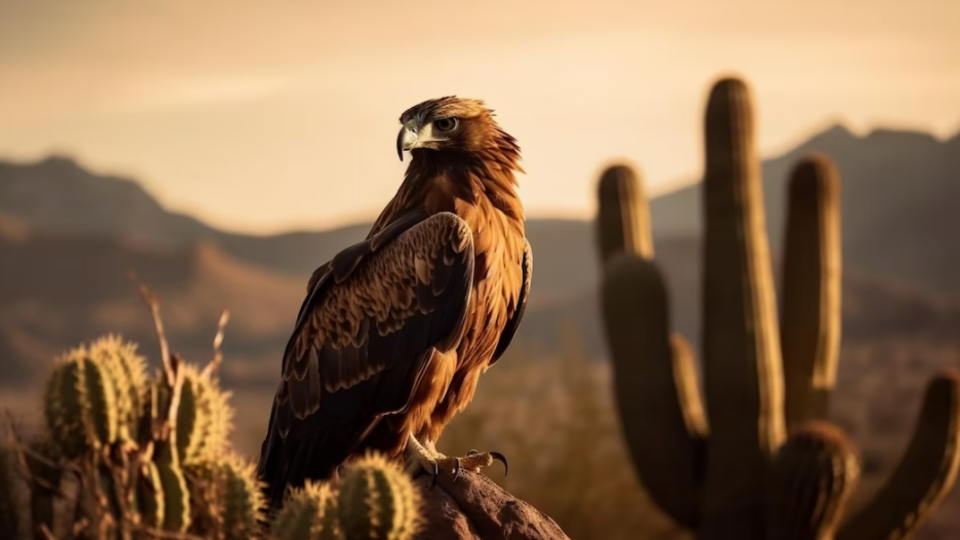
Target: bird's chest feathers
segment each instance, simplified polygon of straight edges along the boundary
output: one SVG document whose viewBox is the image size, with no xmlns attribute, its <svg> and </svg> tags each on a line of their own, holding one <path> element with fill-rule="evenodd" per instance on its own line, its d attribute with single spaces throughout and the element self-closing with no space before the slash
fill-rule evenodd
<svg viewBox="0 0 960 540">
<path fill-rule="evenodd" d="M 506 265 L 519 263 L 514 258 L 507 255 L 511 245 L 517 244 L 512 237 L 515 228 L 510 226 L 507 216 L 495 207 L 488 197 L 480 182 L 468 187 L 451 180 L 445 175 L 437 175 L 425 199 L 425 206 L 429 213 L 450 212 L 455 213 L 468 224 L 473 234 L 475 258 L 474 281 L 477 288 L 485 282 L 499 281 Z"/>
</svg>

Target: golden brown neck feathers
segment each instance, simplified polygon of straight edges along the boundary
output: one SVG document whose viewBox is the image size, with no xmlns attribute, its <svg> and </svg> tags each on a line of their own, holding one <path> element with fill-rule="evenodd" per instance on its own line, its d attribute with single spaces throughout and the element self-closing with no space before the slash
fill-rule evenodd
<svg viewBox="0 0 960 540">
<path fill-rule="evenodd" d="M 515 172 L 524 172 L 519 165 L 520 150 L 516 140 L 497 125 L 492 111 L 486 108 L 482 101 L 447 97 L 422 103 L 404 112 L 399 121 L 417 144 L 409 150 L 412 158 L 395 201 L 405 208 L 422 200 L 441 177 L 453 196 L 471 204 L 477 204 L 479 197 L 484 197 L 507 217 L 523 221 L 523 209 L 515 190 L 517 183 Z"/>
</svg>

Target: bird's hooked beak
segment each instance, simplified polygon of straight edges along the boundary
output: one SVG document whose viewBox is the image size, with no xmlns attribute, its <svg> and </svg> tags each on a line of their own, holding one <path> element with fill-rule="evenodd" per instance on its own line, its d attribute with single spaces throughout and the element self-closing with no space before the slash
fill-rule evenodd
<svg viewBox="0 0 960 540">
<path fill-rule="evenodd" d="M 416 148 L 436 148 L 438 143 L 442 143 L 448 139 L 440 134 L 435 135 L 432 121 L 422 126 L 414 118 L 405 124 L 398 135 L 397 142 L 397 149 L 400 160 L 403 161 L 403 151 L 409 151 Z"/>
<path fill-rule="evenodd" d="M 408 151 L 418 146 L 419 138 L 419 127 L 415 120 L 409 120 L 401 129 L 397 138 L 397 150 L 399 159 L 403 162 L 403 151 Z"/>
</svg>

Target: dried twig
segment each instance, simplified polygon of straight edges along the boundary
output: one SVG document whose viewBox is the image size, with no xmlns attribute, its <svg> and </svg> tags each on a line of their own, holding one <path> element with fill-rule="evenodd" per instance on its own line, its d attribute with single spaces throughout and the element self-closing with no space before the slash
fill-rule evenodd
<svg viewBox="0 0 960 540">
<path fill-rule="evenodd" d="M 175 383 L 175 369 L 172 363 L 169 347 L 166 337 L 160 313 L 160 305 L 157 295 L 139 280 L 135 273 L 131 271 L 128 275 L 131 280 L 138 285 L 141 296 L 151 309 L 156 332 L 158 339 L 160 350 L 161 359 L 169 386 L 173 387 Z"/>
<path fill-rule="evenodd" d="M 218 376 L 221 363 L 223 358 L 221 346 L 224 338 L 224 332 L 226 324 L 229 320 L 230 314 L 229 310 L 225 309 L 222 313 L 218 323 L 218 329 L 213 342 L 213 347 L 214 355 L 212 360 L 204 369 L 201 375 L 209 380 L 215 380 Z"/>
<path fill-rule="evenodd" d="M 49 529 L 46 524 L 41 524 L 38 528 L 39 532 L 48 540 L 57 540 L 55 535 Z"/>
</svg>

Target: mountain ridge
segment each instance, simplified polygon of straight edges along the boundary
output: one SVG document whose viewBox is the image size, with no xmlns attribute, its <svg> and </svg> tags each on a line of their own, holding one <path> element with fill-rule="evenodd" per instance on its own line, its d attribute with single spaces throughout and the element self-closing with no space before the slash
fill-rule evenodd
<svg viewBox="0 0 960 540">
<path fill-rule="evenodd" d="M 765 203 L 771 246 L 776 254 L 781 243 L 787 175 L 792 164 L 810 152 L 825 152 L 837 163 L 843 182 L 844 261 L 860 270 L 944 292 L 960 292 L 960 250 L 952 249 L 947 239 L 960 233 L 960 214 L 952 210 L 960 204 L 960 133 L 944 141 L 924 132 L 879 128 L 859 137 L 842 124 L 835 124 L 812 136 L 793 149 L 763 161 Z M 300 230 L 268 235 L 249 235 L 217 229 L 193 217 L 168 210 L 135 180 L 114 176 L 98 176 L 82 168 L 75 160 L 57 156 L 26 164 L 0 163 L 0 215 L 32 230 L 78 234 L 105 234 L 156 247 L 185 247 L 197 241 L 212 241 L 231 256 L 272 270 L 292 274 L 308 273 L 346 246 L 363 238 L 371 224 L 358 223 L 322 230 Z M 653 198 L 651 205 L 653 230 L 657 236 L 700 236 L 700 185 L 699 180 Z M 552 230 L 561 224 L 565 231 L 582 239 L 592 238 L 589 220 L 537 218 L 527 220 L 533 244 L 554 242 Z M 595 273 L 585 267 L 576 272 L 593 281 Z"/>
</svg>

